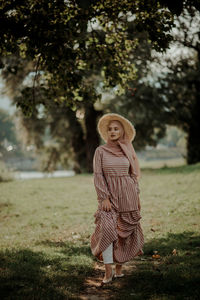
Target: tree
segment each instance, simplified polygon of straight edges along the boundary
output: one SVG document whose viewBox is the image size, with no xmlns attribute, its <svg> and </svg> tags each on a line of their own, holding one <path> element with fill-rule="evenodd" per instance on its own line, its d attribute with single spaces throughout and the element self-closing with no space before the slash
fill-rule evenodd
<svg viewBox="0 0 200 300">
<path fill-rule="evenodd" d="M 63 135 L 56 123 L 58 119 L 55 115 L 55 122 L 45 121 L 47 115 L 52 118 L 56 108 L 63 110 L 62 117 L 67 115 L 74 127 L 75 132 L 78 132 L 78 138 L 84 143 L 87 154 L 87 169 L 92 170 L 91 161 L 94 151 L 99 142 L 97 134 L 93 137 L 86 132 L 83 138 L 83 129 L 89 130 L 96 127 L 96 121 L 101 112 L 96 112 L 93 104 L 100 99 L 101 95 L 98 90 L 114 88 L 122 94 L 128 86 L 128 82 L 135 77 L 136 71 L 131 54 L 138 44 L 138 39 L 133 35 L 128 34 L 129 25 L 134 22 L 136 32 L 146 32 L 145 38 L 151 42 L 151 47 L 157 51 L 165 51 L 172 37 L 169 32 L 173 25 L 174 7 L 167 1 L 136 1 L 128 0 L 120 2 L 115 0 L 97 1 L 69 1 L 59 0 L 53 1 L 21 0 L 19 1 L 1 1 L 0 14 L 1 25 L 0 32 L 2 73 L 4 77 L 16 104 L 24 114 L 31 117 L 23 122 L 35 138 L 38 149 L 42 149 L 43 142 L 38 133 L 44 134 L 46 125 L 52 129 L 51 133 L 56 132 Z M 85 117 L 83 128 L 80 127 L 80 122 L 72 117 L 79 110 L 84 110 Z M 84 147 L 79 147 L 83 144 L 75 141 L 70 144 L 75 152 Z M 52 146 L 52 154 L 55 160 L 59 157 L 59 149 Z M 78 153 L 78 165 L 82 164 L 84 154 Z M 39 117 L 41 108 L 45 113 L 44 118 Z M 182 5 L 188 1 L 177 1 Z M 66 140 L 60 138 L 58 142 L 62 145 L 61 140 Z M 199 1 L 193 1 L 194 6 Z M 166 8 L 170 6 L 171 11 Z"/>
<path fill-rule="evenodd" d="M 166 9 L 162 9 L 160 3 L 154 0 L 144 1 L 132 1 L 128 0 L 121 2 L 115 0 L 97 1 L 69 1 L 59 0 L 53 1 L 22 0 L 18 1 L 1 1 L 0 17 L 1 25 L 0 34 L 2 67 L 6 66 L 8 55 L 18 57 L 18 63 L 8 70 L 12 73 L 17 74 L 23 64 L 29 64 L 29 72 L 35 72 L 33 87 L 35 87 L 37 75 L 39 71 L 41 80 L 36 82 L 42 87 L 48 98 L 60 103 L 64 101 L 74 109 L 78 106 L 80 101 L 85 101 L 84 96 L 85 92 L 94 94 L 93 104 L 100 96 L 94 88 L 94 84 L 87 81 L 87 72 L 95 73 L 101 69 L 101 80 L 105 87 L 124 87 L 128 78 L 132 77 L 135 72 L 134 65 L 129 63 L 128 55 L 131 50 L 137 44 L 137 40 L 133 36 L 127 40 L 126 30 L 130 16 L 134 15 L 137 30 L 146 30 L 154 48 L 160 51 L 167 47 L 171 37 L 168 33 L 173 24 L 173 15 Z M 30 114 L 35 103 L 35 95 L 33 91 L 32 101 L 21 100 L 18 104 L 26 114 Z"/>
<path fill-rule="evenodd" d="M 126 30 L 130 16 L 134 13 L 138 30 L 146 30 L 151 38 L 153 47 L 160 50 L 166 47 L 170 38 L 167 32 L 172 25 L 172 17 L 169 11 L 162 9 L 159 4 L 153 1 L 141 2 L 124 1 L 122 4 L 117 1 L 37 1 L 31 0 L 24 2 L 2 1 L 1 8 L 1 23 L 5 25 L 0 28 L 2 72 L 14 102 L 29 119 L 21 115 L 22 123 L 27 129 L 27 141 L 34 141 L 40 153 L 44 148 L 44 140 L 45 128 L 48 128 L 53 142 L 47 148 L 49 158 L 46 165 L 46 169 L 52 169 L 61 157 L 64 150 L 73 153 L 76 163 L 75 170 L 86 169 L 92 172 L 92 157 L 95 149 L 99 142 L 99 137 L 95 131 L 97 118 L 102 114 L 101 110 L 96 111 L 93 104 L 100 99 L 99 86 L 104 89 L 115 87 L 122 92 L 128 79 L 135 75 L 134 64 L 129 63 L 129 54 L 138 42 L 134 36 L 127 38 Z M 85 117 L 81 127 L 74 111 L 83 110 Z M 70 132 L 65 136 L 65 122 L 70 122 Z M 40 109 L 44 112 L 43 117 L 40 116 Z"/>
</svg>

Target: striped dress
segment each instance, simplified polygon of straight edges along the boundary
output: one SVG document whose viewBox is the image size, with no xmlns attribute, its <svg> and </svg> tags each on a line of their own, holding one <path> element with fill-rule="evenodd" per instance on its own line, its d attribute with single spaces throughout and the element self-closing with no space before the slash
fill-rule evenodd
<svg viewBox="0 0 200 300">
<path fill-rule="evenodd" d="M 139 192 L 138 182 L 135 176 L 130 175 L 130 163 L 122 150 L 120 156 L 116 156 L 114 152 L 102 145 L 96 148 L 93 160 L 93 165 L 94 185 L 96 190 L 98 201 L 98 208 L 94 215 L 96 225 L 94 232 L 91 236 L 90 243 L 92 254 L 102 261 L 102 253 L 113 241 L 113 259 L 115 263 L 123 263 L 129 261 L 139 254 L 142 249 L 144 242 L 143 232 L 140 223 L 141 216 L 138 208 Z M 112 209 L 108 212 L 104 211 L 101 207 L 102 200 L 106 199 L 109 198 L 111 203 Z"/>
</svg>

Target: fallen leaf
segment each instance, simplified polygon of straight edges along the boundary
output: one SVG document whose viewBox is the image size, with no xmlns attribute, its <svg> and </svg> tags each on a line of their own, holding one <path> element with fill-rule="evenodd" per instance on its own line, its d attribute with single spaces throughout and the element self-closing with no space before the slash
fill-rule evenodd
<svg viewBox="0 0 200 300">
<path fill-rule="evenodd" d="M 176 256 L 177 254 L 177 250 L 175 249 L 173 249 L 172 254 Z"/>
</svg>

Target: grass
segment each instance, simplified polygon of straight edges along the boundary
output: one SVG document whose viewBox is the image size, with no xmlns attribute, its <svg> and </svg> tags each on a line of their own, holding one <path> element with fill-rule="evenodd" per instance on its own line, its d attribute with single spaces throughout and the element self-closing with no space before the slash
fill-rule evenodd
<svg viewBox="0 0 200 300">
<path fill-rule="evenodd" d="M 2 299 L 77 299 L 84 288 L 84 278 L 93 274 L 94 259 L 90 253 L 89 238 L 94 228 L 94 222 L 93 215 L 97 207 L 96 196 L 92 175 L 84 174 L 69 178 L 52 178 L 15 181 L 1 183 L 0 206 L 1 210 L 0 215 L 1 220 L 0 261 L 1 289 L 0 294 Z M 144 257 L 135 260 L 137 267 L 132 273 L 121 281 L 121 288 L 116 290 L 111 286 L 109 287 L 114 299 L 200 299 L 200 293 L 200 230 L 199 218 L 200 204 L 200 164 L 190 166 L 164 167 L 160 169 L 144 169 L 140 183 L 142 210 L 142 225 L 145 237 Z M 151 256 L 155 250 L 161 255 L 160 259 L 154 261 Z M 178 255 L 171 255 L 175 248 Z"/>
<path fill-rule="evenodd" d="M 12 181 L 13 179 L 13 175 L 12 173 L 6 166 L 3 162 L 3 161 L 0 160 L 0 183 L 3 182 Z"/>
<path fill-rule="evenodd" d="M 199 299 L 200 295 L 200 276 L 199 272 L 200 266 L 200 236 L 193 232 L 186 231 L 182 233 L 170 233 L 165 236 L 166 237 L 153 239 L 145 244 L 145 258 L 142 259 L 136 271 L 129 276 L 123 283 L 119 297 L 115 297 L 115 299 L 178 299 Z M 151 258 L 152 253 L 156 248 L 159 252 L 161 258 L 157 260 Z M 172 255 L 172 250 L 176 246 L 177 255 Z"/>
</svg>

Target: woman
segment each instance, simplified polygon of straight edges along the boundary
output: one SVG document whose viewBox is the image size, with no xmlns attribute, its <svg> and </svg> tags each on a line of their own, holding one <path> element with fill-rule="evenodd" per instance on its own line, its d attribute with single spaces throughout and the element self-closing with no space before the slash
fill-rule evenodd
<svg viewBox="0 0 200 300">
<path fill-rule="evenodd" d="M 105 275 L 102 284 L 112 281 L 113 277 L 121 277 L 125 275 L 122 272 L 122 264 L 129 261 L 138 255 L 143 254 L 142 248 L 144 243 L 143 233 L 140 223 L 141 216 L 140 211 L 141 208 L 139 194 L 138 179 L 140 176 L 140 170 L 137 157 L 131 142 L 132 142 L 135 136 L 135 130 L 132 124 L 125 118 L 117 114 L 110 113 L 102 116 L 99 121 L 97 127 L 100 135 L 106 143 L 96 148 L 93 160 L 94 183 L 98 199 L 98 209 L 94 215 L 96 227 L 94 232 L 91 236 L 91 251 L 99 260 L 104 262 L 105 266 Z M 112 263 L 116 264 L 115 269 L 115 275 L 113 274 Z"/>
</svg>

